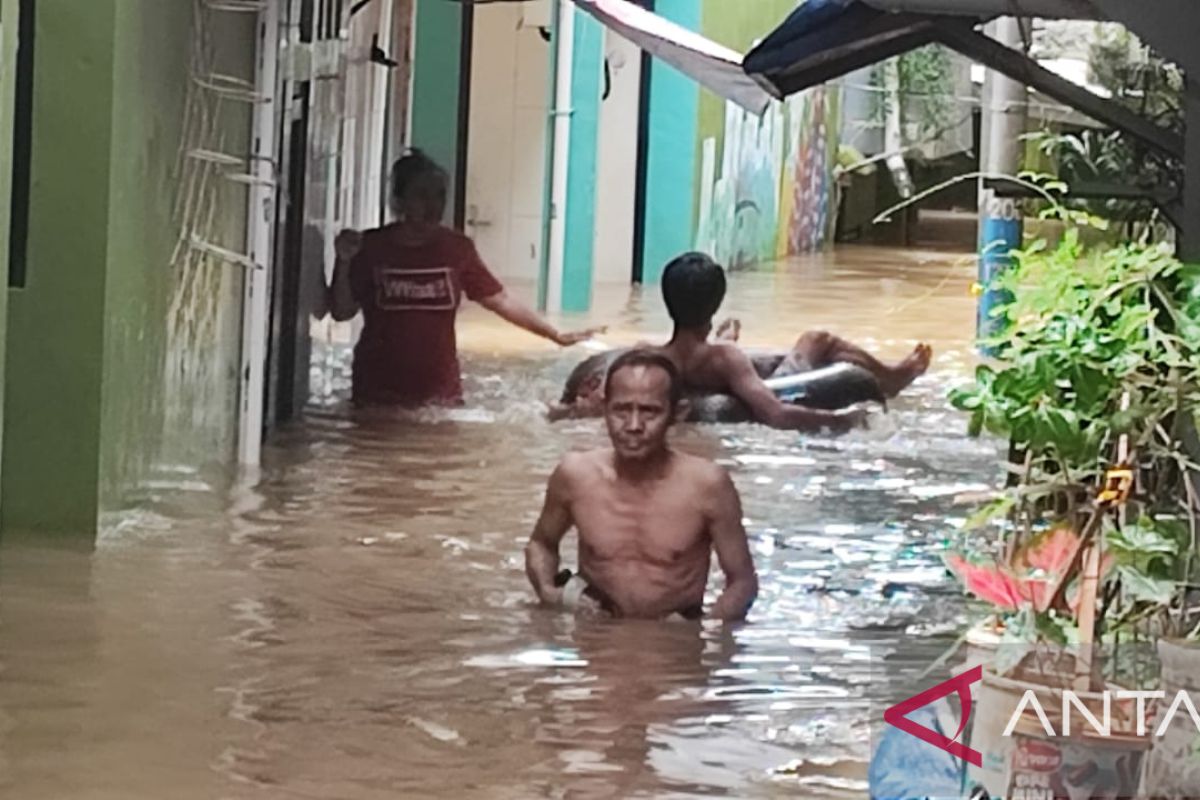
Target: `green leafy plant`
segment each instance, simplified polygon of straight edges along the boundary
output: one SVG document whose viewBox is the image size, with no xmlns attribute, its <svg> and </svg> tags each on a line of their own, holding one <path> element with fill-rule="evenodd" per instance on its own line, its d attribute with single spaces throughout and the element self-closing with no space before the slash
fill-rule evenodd
<svg viewBox="0 0 1200 800">
<path fill-rule="evenodd" d="M 951 58 L 947 50 L 937 45 L 930 45 L 908 52 L 898 58 L 899 75 L 902 94 L 908 98 L 902 111 L 905 123 L 915 123 L 918 131 L 918 138 L 922 139 L 949 126 L 954 116 L 956 109 Z"/>
<path fill-rule="evenodd" d="M 900 111 L 901 120 L 915 132 L 915 141 L 922 141 L 950 127 L 954 121 L 957 110 L 954 88 L 953 62 L 948 51 L 939 45 L 928 45 L 896 57 L 895 61 L 899 79 Z M 874 121 L 881 124 L 886 114 L 892 111 L 886 93 L 877 95 L 873 110 Z M 872 73 L 872 83 L 877 86 L 884 86 L 883 67 L 878 64 Z"/>
<path fill-rule="evenodd" d="M 1109 130 L 1084 129 L 1080 130 L 1045 130 L 1030 135 L 1039 151 L 1054 161 L 1056 174 L 1072 185 L 1088 184 L 1140 189 L 1150 200 L 1135 200 L 1092 197 L 1064 199 L 1063 204 L 1101 214 L 1123 228 L 1132 239 L 1160 226 L 1165 229 L 1160 207 L 1173 207 L 1178 217 L 1184 171 L 1182 163 L 1127 135 Z M 1142 45 L 1124 26 L 1097 25 L 1088 51 L 1092 79 L 1107 91 L 1113 101 L 1157 125 L 1177 133 L 1185 131 L 1183 104 L 1185 76 L 1177 66 L 1164 60 Z"/>
<path fill-rule="evenodd" d="M 1087 641 L 1132 634 L 1135 628 L 1179 636 L 1195 630 L 1195 615 L 1186 600 L 1195 573 L 1197 486 L 1194 440 L 1200 405 L 1200 268 L 1182 265 L 1165 245 L 1131 244 L 1088 251 L 1072 227 L 1055 247 L 1040 240 L 1012 254 L 1014 265 L 996 284 L 1012 300 L 997 310 L 1007 327 L 988 343 L 999 360 L 979 366 L 974 381 L 951 392 L 952 405 L 970 414 L 970 433 L 1001 436 L 1011 442 L 1010 482 L 1002 497 L 971 519 L 973 527 L 1000 531 L 999 543 L 975 548 L 975 562 L 988 557 L 1009 569 L 1027 543 L 1047 530 L 1067 528 L 1078 540 L 1070 559 L 1056 558 L 1061 572 L 1047 598 L 1002 612 L 1029 617 L 1021 626 L 1033 636 L 1071 627 L 1076 604 L 1065 600 L 1079 587 L 1083 552 L 1093 547 L 1104 553 L 1095 630 L 1085 633 Z M 1114 490 L 1123 474 L 1133 483 Z"/>
</svg>

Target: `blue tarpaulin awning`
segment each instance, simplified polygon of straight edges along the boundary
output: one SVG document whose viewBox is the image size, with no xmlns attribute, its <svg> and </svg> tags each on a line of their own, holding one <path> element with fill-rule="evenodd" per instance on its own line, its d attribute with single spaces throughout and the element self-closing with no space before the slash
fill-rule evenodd
<svg viewBox="0 0 1200 800">
<path fill-rule="evenodd" d="M 1171 156 L 1182 157 L 1184 146 L 1182 137 L 1112 101 L 1099 96 L 1047 70 L 1023 52 L 1008 48 L 975 29 L 981 23 L 1015 9 L 1028 13 L 1078 17 L 1096 13 L 1085 0 L 972 0 L 968 4 L 947 0 L 810 0 L 800 6 L 743 59 L 744 69 L 775 97 L 781 98 L 927 44 L 938 43 L 962 53 L 973 60 L 1044 93 Z M 905 10 L 910 8 L 939 9 L 939 13 Z"/>
<path fill-rule="evenodd" d="M 743 65 L 747 73 L 755 77 L 772 95 L 781 98 L 934 41 L 935 33 L 933 20 L 927 16 L 884 12 L 862 3 L 842 0 L 810 0 L 794 10 L 785 20 L 745 57 Z"/>
</svg>

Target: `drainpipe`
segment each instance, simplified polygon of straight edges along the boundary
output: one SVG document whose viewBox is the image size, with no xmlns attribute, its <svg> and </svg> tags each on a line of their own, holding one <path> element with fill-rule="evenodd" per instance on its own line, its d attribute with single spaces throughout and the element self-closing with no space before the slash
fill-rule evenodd
<svg viewBox="0 0 1200 800">
<path fill-rule="evenodd" d="M 885 112 L 884 129 L 884 152 L 888 154 L 885 161 L 893 177 L 894 183 L 900 197 L 906 201 L 914 195 L 915 187 L 906 163 L 902 124 L 902 101 L 900 81 L 899 57 L 890 59 L 884 63 Z"/>
<path fill-rule="evenodd" d="M 561 308 L 565 239 L 565 212 L 567 188 L 567 169 L 570 150 L 570 119 L 574 21 L 574 8 L 570 0 L 553 0 L 551 32 L 550 76 L 548 83 L 548 116 L 547 121 L 545 177 L 543 192 L 543 243 L 537 305 L 543 311 L 558 312 Z"/>
</svg>

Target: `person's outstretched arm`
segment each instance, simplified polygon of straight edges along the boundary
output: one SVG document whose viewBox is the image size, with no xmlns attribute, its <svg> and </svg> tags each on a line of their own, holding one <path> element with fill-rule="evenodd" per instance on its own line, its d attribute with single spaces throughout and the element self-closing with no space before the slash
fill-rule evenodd
<svg viewBox="0 0 1200 800">
<path fill-rule="evenodd" d="M 569 346 L 586 340 L 598 333 L 603 332 L 604 328 L 592 328 L 575 332 L 560 332 L 539 314 L 521 301 L 509 294 L 505 289 L 497 293 L 479 300 L 480 304 L 513 325 L 562 346 Z"/>
<path fill-rule="evenodd" d="M 747 405 L 757 421 L 777 429 L 816 432 L 827 429 L 837 433 L 842 433 L 864 425 L 866 414 L 862 409 L 834 412 L 824 411 L 784 402 L 771 391 L 758 374 L 750 358 L 737 347 L 724 347 L 720 367 L 731 392 Z"/>
<path fill-rule="evenodd" d="M 743 620 L 758 595 L 758 580 L 742 519 L 742 510 L 739 495 L 728 473 L 716 466 L 719 475 L 708 495 L 709 509 L 709 531 L 725 581 L 724 589 L 711 610 L 711 616 L 724 621 Z"/>
<path fill-rule="evenodd" d="M 565 465 L 560 464 L 549 479 L 544 505 L 530 540 L 525 549 L 526 574 L 541 602 L 547 605 L 561 605 L 563 598 L 563 590 L 555 585 L 560 563 L 559 548 L 561 541 L 574 524 L 570 510 L 567 475 Z"/>
</svg>

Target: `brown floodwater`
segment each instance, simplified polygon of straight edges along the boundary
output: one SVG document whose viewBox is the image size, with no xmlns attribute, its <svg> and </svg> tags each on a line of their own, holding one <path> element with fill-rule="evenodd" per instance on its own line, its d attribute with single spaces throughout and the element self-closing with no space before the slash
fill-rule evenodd
<svg viewBox="0 0 1200 800">
<path fill-rule="evenodd" d="M 990 487 L 998 478 L 996 447 L 966 438 L 964 417 L 948 408 L 944 393 L 973 365 L 972 259 L 938 253 L 851 248 L 732 277 L 727 312 L 742 319 L 746 344 L 788 346 L 805 328 L 831 328 L 893 358 L 928 340 L 938 351 L 933 369 L 867 431 L 835 441 L 736 425 L 679 430 L 676 446 L 717 460 L 733 471 L 763 589 L 746 626 L 585 622 L 535 607 L 522 572 L 522 547 L 539 509 L 545 480 L 562 452 L 603 444 L 598 422 L 548 425 L 541 411 L 584 350 L 557 351 L 472 309 L 460 322 L 468 405 L 450 412 L 356 416 L 346 408 L 347 350 L 334 340 L 317 347 L 313 373 L 316 398 L 304 420 L 271 438 L 261 473 L 239 479 L 164 464 L 129 509 L 110 517 L 95 549 L 6 542 L 0 552 L 0 796 L 23 800 L 205 798 L 506 798 L 864 797 L 871 731 L 882 697 L 949 648 L 965 624 L 965 608 L 940 562 L 941 546 L 966 512 L 955 498 Z M 588 321 L 610 324 L 605 344 L 657 337 L 668 328 L 656 291 L 603 291 Z"/>
</svg>

